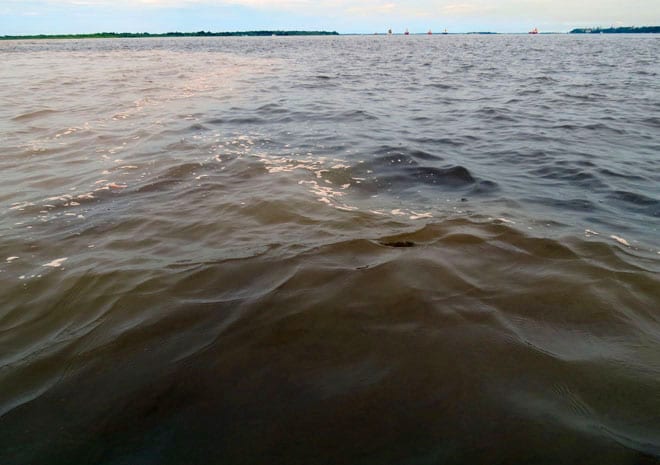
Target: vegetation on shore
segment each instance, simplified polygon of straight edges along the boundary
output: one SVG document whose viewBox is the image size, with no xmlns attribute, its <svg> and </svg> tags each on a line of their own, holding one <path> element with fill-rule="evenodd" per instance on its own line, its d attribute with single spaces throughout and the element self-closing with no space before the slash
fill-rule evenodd
<svg viewBox="0 0 660 465">
<path fill-rule="evenodd" d="M 591 34 L 608 33 L 660 33 L 660 26 L 649 26 L 637 27 L 631 26 L 633 27 L 618 27 L 602 28 L 598 27 L 594 28 L 579 28 L 571 30 L 570 33 L 576 34 L 580 33 L 585 34 L 593 33 Z"/>
<path fill-rule="evenodd" d="M 0 36 L 0 40 L 51 39 L 74 39 L 139 38 L 178 37 L 232 37 L 255 36 L 316 36 L 339 35 L 337 31 L 307 31 L 273 30 L 261 30 L 255 31 L 213 32 L 209 31 L 185 32 L 150 33 L 146 32 L 140 33 L 124 32 L 120 33 L 114 32 L 104 32 L 88 34 L 50 34 L 28 35 L 10 35 Z M 577 28 L 570 31 L 571 34 L 627 33 L 660 33 L 660 26 L 644 26 L 640 27 L 630 26 L 632 27 L 586 28 Z M 466 34 L 498 34 L 494 32 L 469 32 Z"/>
<path fill-rule="evenodd" d="M 42 34 L 38 35 L 4 36 L 0 36 L 0 40 L 35 39 L 76 39 L 99 38 L 134 38 L 157 37 L 225 37 L 248 36 L 302 36 L 325 35 L 339 35 L 336 31 L 274 31 L 254 31 L 232 32 L 212 32 L 208 31 L 188 32 L 146 33 L 125 33 L 105 32 L 89 34 L 60 34 L 48 35 Z"/>
</svg>

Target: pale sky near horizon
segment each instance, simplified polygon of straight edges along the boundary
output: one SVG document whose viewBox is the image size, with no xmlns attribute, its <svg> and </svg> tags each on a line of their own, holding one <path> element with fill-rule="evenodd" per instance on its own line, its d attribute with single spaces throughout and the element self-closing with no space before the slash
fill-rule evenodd
<svg viewBox="0 0 660 465">
<path fill-rule="evenodd" d="M 111 32 L 227 31 L 254 30 L 335 30 L 341 33 L 363 33 L 384 32 L 389 28 L 401 33 L 406 27 L 412 32 L 440 31 L 446 28 L 451 32 L 491 31 L 496 32 L 524 32 L 536 26 L 541 32 L 565 32 L 576 27 L 660 25 L 660 0 L 424 0 L 408 1 L 386 0 L 0 0 L 0 35 Z"/>
</svg>

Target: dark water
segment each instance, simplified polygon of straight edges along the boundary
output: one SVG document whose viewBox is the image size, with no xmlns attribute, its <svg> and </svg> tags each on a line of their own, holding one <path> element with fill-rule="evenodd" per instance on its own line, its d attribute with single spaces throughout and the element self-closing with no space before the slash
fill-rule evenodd
<svg viewBox="0 0 660 465">
<path fill-rule="evenodd" d="M 166 39 L 0 42 L 0 464 L 660 464 L 660 38 L 653 36 L 524 36 L 484 36 Z"/>
</svg>

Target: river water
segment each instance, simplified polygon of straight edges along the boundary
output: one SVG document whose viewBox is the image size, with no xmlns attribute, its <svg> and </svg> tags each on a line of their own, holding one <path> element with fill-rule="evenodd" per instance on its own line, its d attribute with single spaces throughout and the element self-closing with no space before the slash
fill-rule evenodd
<svg viewBox="0 0 660 465">
<path fill-rule="evenodd" d="M 650 35 L 378 36 L 0 41 L 0 464 L 656 464 L 660 456 L 660 37 Z"/>
</svg>

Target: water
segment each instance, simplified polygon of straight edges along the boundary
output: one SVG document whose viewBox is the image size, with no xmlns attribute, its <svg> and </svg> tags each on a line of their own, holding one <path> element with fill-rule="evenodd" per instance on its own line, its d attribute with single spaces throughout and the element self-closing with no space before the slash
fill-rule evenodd
<svg viewBox="0 0 660 465">
<path fill-rule="evenodd" d="M 330 463 L 427 464 L 648 464 L 660 462 L 660 38 L 653 36 L 524 36 L 204 38 L 0 42 L 0 415 L 0 462 L 4 464 Z"/>
</svg>

